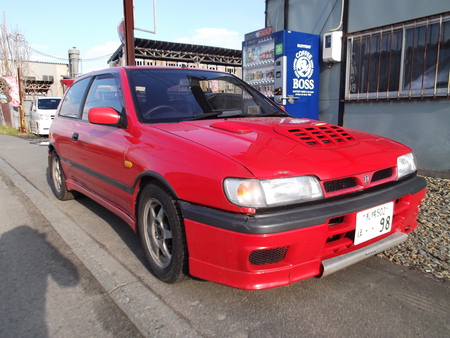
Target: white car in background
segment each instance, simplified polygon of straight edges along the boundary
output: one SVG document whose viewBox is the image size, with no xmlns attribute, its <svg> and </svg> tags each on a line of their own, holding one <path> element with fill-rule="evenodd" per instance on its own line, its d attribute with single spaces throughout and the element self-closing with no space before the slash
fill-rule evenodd
<svg viewBox="0 0 450 338">
<path fill-rule="evenodd" d="M 30 120 L 29 124 L 30 132 L 39 135 L 49 135 L 49 129 L 60 101 L 61 101 L 61 97 L 35 97 L 32 102 L 30 114 Z"/>
</svg>

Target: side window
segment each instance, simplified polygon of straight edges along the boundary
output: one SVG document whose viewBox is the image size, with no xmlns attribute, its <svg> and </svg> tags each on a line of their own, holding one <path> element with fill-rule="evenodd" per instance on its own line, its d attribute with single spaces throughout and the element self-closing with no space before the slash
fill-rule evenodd
<svg viewBox="0 0 450 338">
<path fill-rule="evenodd" d="M 119 96 L 119 91 L 117 87 L 115 79 L 112 74 L 106 74 L 95 77 L 89 90 L 84 107 L 83 111 L 82 120 L 88 120 L 88 113 L 91 108 L 106 107 L 110 107 L 114 109 L 119 112 L 121 112 L 122 108 L 121 102 Z"/>
<path fill-rule="evenodd" d="M 69 89 L 66 96 L 61 104 L 61 108 L 59 114 L 61 116 L 73 118 L 77 118 L 84 95 L 85 92 L 91 78 L 87 78 L 73 84 Z"/>
</svg>

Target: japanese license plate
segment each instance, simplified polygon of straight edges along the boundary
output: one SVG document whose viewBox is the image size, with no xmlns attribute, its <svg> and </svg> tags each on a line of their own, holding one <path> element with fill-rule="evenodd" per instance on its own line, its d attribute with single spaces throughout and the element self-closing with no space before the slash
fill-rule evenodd
<svg viewBox="0 0 450 338">
<path fill-rule="evenodd" d="M 356 222 L 356 228 L 355 232 L 354 245 L 357 245 L 364 242 L 386 233 L 390 232 L 392 228 L 393 210 L 394 202 L 389 202 L 357 213 Z"/>
</svg>

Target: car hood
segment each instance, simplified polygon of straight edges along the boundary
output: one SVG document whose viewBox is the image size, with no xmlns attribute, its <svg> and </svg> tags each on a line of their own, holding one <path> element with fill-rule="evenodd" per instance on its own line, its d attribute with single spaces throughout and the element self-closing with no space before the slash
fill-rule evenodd
<svg viewBox="0 0 450 338">
<path fill-rule="evenodd" d="M 314 175 L 323 180 L 337 177 L 341 177 L 396 166 L 397 157 L 412 150 L 397 142 L 378 136 L 355 130 L 347 129 L 323 122 L 308 119 L 271 117 L 256 117 L 236 119 L 191 121 L 174 124 L 160 124 L 152 126 L 184 139 L 189 140 L 220 153 L 238 162 L 258 178 L 271 178 L 302 175 Z"/>
</svg>

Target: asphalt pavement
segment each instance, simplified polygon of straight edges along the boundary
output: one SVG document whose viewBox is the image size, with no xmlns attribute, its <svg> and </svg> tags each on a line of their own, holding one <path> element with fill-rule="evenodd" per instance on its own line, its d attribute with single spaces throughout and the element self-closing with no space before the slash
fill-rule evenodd
<svg viewBox="0 0 450 338">
<path fill-rule="evenodd" d="M 450 331 L 450 284 L 421 272 L 407 269 L 377 257 L 373 257 L 342 271 L 321 279 L 312 278 L 286 287 L 260 291 L 243 291 L 213 283 L 193 279 L 174 285 L 167 285 L 154 278 L 148 271 L 139 240 L 127 225 L 117 217 L 87 198 L 65 202 L 57 201 L 51 193 L 47 175 L 46 145 L 36 140 L 0 135 L 0 286 L 0 337 L 124 337 L 182 337 L 274 337 L 309 336 L 328 337 L 338 336 L 395 337 L 446 337 Z"/>
</svg>

